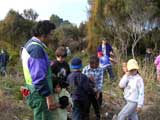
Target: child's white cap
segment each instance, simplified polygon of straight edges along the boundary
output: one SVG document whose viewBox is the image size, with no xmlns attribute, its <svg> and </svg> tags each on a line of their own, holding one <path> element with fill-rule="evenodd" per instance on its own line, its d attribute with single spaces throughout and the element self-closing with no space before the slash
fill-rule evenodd
<svg viewBox="0 0 160 120">
<path fill-rule="evenodd" d="M 130 59 L 129 61 L 128 59 L 127 66 L 128 71 L 135 69 L 138 70 L 139 68 L 137 61 L 134 59 Z"/>
</svg>

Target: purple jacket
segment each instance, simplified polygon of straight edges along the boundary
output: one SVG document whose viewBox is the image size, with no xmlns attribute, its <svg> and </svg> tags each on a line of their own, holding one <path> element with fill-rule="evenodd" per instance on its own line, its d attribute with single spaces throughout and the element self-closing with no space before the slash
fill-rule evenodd
<svg viewBox="0 0 160 120">
<path fill-rule="evenodd" d="M 110 44 L 107 43 L 106 46 L 106 55 L 110 57 L 110 52 L 113 51 L 113 50 Z M 102 44 L 98 46 L 97 50 L 97 54 L 101 52 L 102 52 Z"/>
<path fill-rule="evenodd" d="M 22 50 L 22 58 L 23 66 L 27 66 L 28 69 L 30 74 L 32 83 L 31 83 L 39 94 L 43 96 L 47 96 L 51 94 L 51 91 L 50 91 L 47 79 L 47 76 L 50 63 L 48 57 L 48 56 L 44 49 L 46 48 L 45 44 L 41 42 L 38 38 L 34 37 L 32 37 L 26 44 L 24 47 L 25 50 Z M 26 51 L 28 52 L 23 52 L 23 51 L 27 50 Z M 29 57 L 26 57 L 27 56 Z M 25 61 L 27 62 L 24 62 Z"/>
</svg>

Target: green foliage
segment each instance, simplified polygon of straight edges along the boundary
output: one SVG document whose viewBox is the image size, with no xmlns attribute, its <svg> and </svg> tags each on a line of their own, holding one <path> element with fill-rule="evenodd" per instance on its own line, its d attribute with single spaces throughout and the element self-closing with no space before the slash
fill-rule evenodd
<svg viewBox="0 0 160 120">
<path fill-rule="evenodd" d="M 38 12 L 37 14 L 33 9 L 25 9 L 22 14 L 12 9 L 7 13 L 7 14 L 4 20 L 0 21 L 0 47 L 3 48 L 7 49 L 8 52 L 9 50 L 10 58 L 10 64 L 15 65 L 19 58 L 19 55 L 20 49 L 26 42 L 31 36 L 30 31 L 32 27 L 36 22 L 37 21 L 35 21 L 38 16 Z M 52 53 L 59 45 L 68 46 L 74 51 L 75 49 L 79 50 L 83 49 L 83 47 L 81 43 L 83 42 L 82 40 L 85 36 L 86 35 L 83 27 L 80 28 L 81 30 L 76 26 L 72 24 L 67 20 L 64 20 L 57 16 L 57 15 L 53 15 L 50 17 L 50 21 L 55 23 L 57 27 L 53 34 L 53 38 L 50 43 L 49 45 L 49 49 L 51 49 Z M 54 57 L 54 53 L 50 56 L 53 58 Z M 74 47 L 73 45 L 74 43 Z"/>
<path fill-rule="evenodd" d="M 7 42 L 13 46 L 15 50 L 16 46 L 17 47 L 21 46 L 22 43 L 24 43 L 24 41 L 30 37 L 30 30 L 31 28 L 34 24 L 34 22 L 27 20 L 26 20 L 17 12 L 13 10 L 10 10 L 7 15 L 3 21 L 1 21 L 0 26 L 0 37 L 1 35 L 0 39 L 2 42 L 2 40 Z"/>
<path fill-rule="evenodd" d="M 52 16 L 51 14 L 50 21 L 53 22 L 56 26 L 57 28 L 61 26 L 69 25 L 73 25 L 67 20 L 64 20 L 58 16 L 53 14 Z"/>
<path fill-rule="evenodd" d="M 91 53 L 95 53 L 96 49 L 96 47 L 98 43 L 99 38 L 103 35 L 105 29 L 104 28 L 105 22 L 104 17 L 105 19 L 104 14 L 104 9 L 106 1 L 107 0 L 93 0 L 92 2 L 90 1 L 91 8 L 89 12 L 89 20 L 87 26 L 87 33 L 88 47 L 88 51 Z"/>
<path fill-rule="evenodd" d="M 122 52 L 122 56 L 126 56 L 127 58 L 128 53 L 128 49 L 132 49 L 132 55 L 135 56 L 135 51 L 140 51 L 142 54 L 144 49 L 140 49 L 139 45 L 144 47 L 148 45 L 145 44 L 153 44 L 155 50 L 157 51 L 159 44 L 158 46 L 159 39 L 156 39 L 160 37 L 158 37 L 159 31 L 157 28 L 159 28 L 159 15 L 157 14 L 160 9 L 159 6 L 158 8 L 159 3 L 158 1 L 138 0 L 109 0 L 105 1 L 101 0 L 89 0 L 90 9 L 89 10 L 89 20 L 87 28 L 88 29 L 88 33 L 87 37 L 89 41 L 88 46 L 89 50 L 94 51 L 98 45 L 98 41 L 100 36 L 106 36 L 110 38 L 111 39 L 111 43 L 114 44 L 117 49 L 121 52 Z"/>
<path fill-rule="evenodd" d="M 57 26 L 55 27 L 59 27 L 63 22 L 63 19 L 58 16 L 53 14 L 52 16 L 51 14 L 50 21 L 52 22 Z"/>
<path fill-rule="evenodd" d="M 9 64 L 14 66 L 15 64 L 16 66 L 17 61 L 19 61 L 20 56 L 19 52 L 15 51 L 10 51 L 9 54 L 10 55 Z"/>
<path fill-rule="evenodd" d="M 85 38 L 83 37 L 87 36 L 87 23 L 82 23 L 84 22 L 80 23 L 79 28 L 79 33 L 80 37 Z"/>
<path fill-rule="evenodd" d="M 68 46 L 73 50 L 77 49 L 75 48 L 78 47 L 79 49 L 79 45 L 78 44 L 74 46 L 73 45 L 72 43 L 79 43 L 79 37 L 80 37 L 79 33 L 79 29 L 77 28 L 78 27 L 71 24 L 64 24 L 62 25 L 55 30 L 53 34 L 53 39 L 52 43 L 53 49 L 56 49 L 58 45 L 62 46 L 66 46 L 64 47 Z"/>
<path fill-rule="evenodd" d="M 38 14 L 37 12 L 30 8 L 31 9 L 25 9 L 23 10 L 23 14 L 24 18 L 28 20 L 35 21 L 39 15 Z"/>
</svg>

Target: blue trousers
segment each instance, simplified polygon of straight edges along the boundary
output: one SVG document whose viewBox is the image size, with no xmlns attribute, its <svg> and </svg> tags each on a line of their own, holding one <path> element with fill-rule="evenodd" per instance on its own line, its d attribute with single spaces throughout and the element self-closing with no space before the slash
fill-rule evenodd
<svg viewBox="0 0 160 120">
<path fill-rule="evenodd" d="M 113 65 L 108 65 L 107 67 L 103 68 L 105 74 L 106 70 L 107 71 L 109 75 L 110 79 L 110 80 L 114 80 L 114 76 L 115 77 L 113 73 L 112 66 Z"/>
</svg>

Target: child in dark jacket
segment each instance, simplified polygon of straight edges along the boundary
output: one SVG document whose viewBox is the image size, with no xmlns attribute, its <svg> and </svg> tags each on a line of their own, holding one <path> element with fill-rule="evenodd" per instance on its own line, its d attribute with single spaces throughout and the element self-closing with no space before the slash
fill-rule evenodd
<svg viewBox="0 0 160 120">
<path fill-rule="evenodd" d="M 89 104 L 89 94 L 93 93 L 94 91 L 91 86 L 90 81 L 87 77 L 87 76 L 81 73 L 82 62 L 81 59 L 77 58 L 73 58 L 71 62 L 71 67 L 72 71 L 69 75 L 67 79 L 67 81 L 68 81 L 71 94 L 71 95 L 73 102 L 73 106 L 72 119 L 75 120 L 89 120 L 89 110 L 88 112 Z"/>
<path fill-rule="evenodd" d="M 51 67 L 53 75 L 53 79 L 55 80 L 59 80 L 59 81 L 63 82 L 63 86 L 61 87 L 66 88 L 68 87 L 66 86 L 68 86 L 66 82 L 67 76 L 68 76 L 70 72 L 70 68 L 68 64 L 65 60 L 65 59 L 67 56 L 67 52 L 65 48 L 63 47 L 58 47 L 55 52 L 56 58 L 56 60 L 53 60 L 51 63 Z"/>
</svg>

